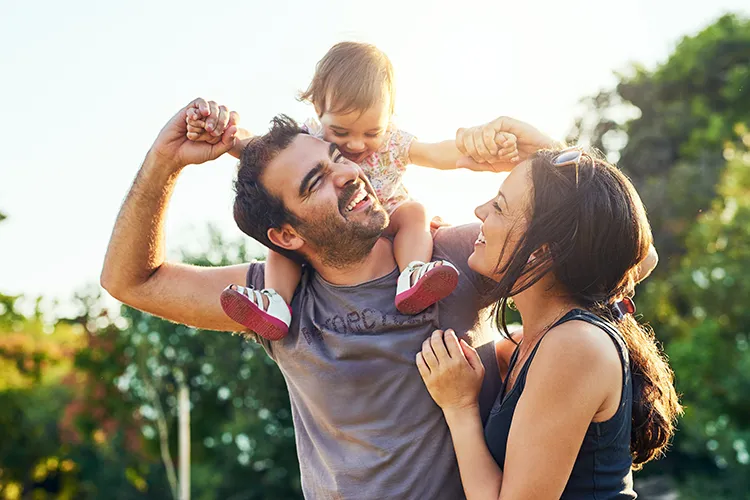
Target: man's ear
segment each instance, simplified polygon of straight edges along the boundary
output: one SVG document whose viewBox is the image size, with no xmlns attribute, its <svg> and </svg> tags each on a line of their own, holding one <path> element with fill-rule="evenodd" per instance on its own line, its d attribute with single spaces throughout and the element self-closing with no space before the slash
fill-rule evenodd
<svg viewBox="0 0 750 500">
<path fill-rule="evenodd" d="M 299 249 L 303 246 L 304 241 L 294 229 L 289 224 L 285 224 L 278 228 L 269 228 L 267 232 L 267 236 L 270 241 L 277 246 L 284 249 L 294 251 Z"/>
</svg>

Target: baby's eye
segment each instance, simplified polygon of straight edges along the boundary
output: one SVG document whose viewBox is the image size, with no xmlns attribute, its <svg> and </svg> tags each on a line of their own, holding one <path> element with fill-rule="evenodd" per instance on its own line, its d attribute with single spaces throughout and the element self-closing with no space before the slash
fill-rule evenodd
<svg viewBox="0 0 750 500">
<path fill-rule="evenodd" d="M 349 134 L 347 132 L 333 131 L 334 136 L 339 137 L 345 137 Z"/>
</svg>

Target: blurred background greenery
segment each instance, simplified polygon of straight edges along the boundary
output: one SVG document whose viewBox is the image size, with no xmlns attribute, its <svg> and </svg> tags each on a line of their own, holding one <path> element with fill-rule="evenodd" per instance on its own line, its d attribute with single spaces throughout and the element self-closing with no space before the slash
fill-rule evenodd
<svg viewBox="0 0 750 500">
<path fill-rule="evenodd" d="M 290 410 L 283 377 L 258 346 L 227 334 L 201 331 L 166 322 L 127 307 L 107 311 L 97 286 L 75 295 L 75 315 L 49 312 L 38 299 L 33 314 L 22 314 L 24 297 L 0 295 L 0 499 L 37 498 L 176 498 L 178 389 L 187 386 L 191 397 L 192 496 L 196 499 L 301 498 Z M 666 61 L 650 71 L 637 66 L 619 78 L 617 87 L 583 99 L 584 110 L 567 139 L 599 148 L 633 179 L 648 209 L 661 259 L 658 269 L 637 291 L 638 314 L 652 325 L 670 357 L 686 410 L 669 455 L 635 474 L 641 498 L 750 499 L 750 311 L 745 302 L 750 295 L 750 19 L 726 14 L 698 33 L 684 38 Z M 204 253 L 184 256 L 186 261 L 206 266 L 249 261 L 252 257 L 243 243 L 223 240 L 218 231 L 210 230 Z M 0 213 L 0 221 L 14 215 Z"/>
</svg>

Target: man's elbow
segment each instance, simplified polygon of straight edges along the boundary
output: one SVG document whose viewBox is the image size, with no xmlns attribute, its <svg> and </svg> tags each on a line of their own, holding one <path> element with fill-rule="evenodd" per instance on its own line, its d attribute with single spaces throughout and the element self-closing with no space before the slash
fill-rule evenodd
<svg viewBox="0 0 750 500">
<path fill-rule="evenodd" d="M 123 296 L 122 289 L 124 288 L 118 281 L 115 275 L 106 265 L 100 275 L 100 286 L 114 298 L 120 301 L 123 301 L 122 296 Z"/>
<path fill-rule="evenodd" d="M 118 273 L 113 267 L 105 264 L 100 275 L 100 286 L 111 296 L 122 303 L 130 304 L 129 297 L 133 297 L 133 291 L 136 287 L 132 280 L 128 280 L 122 273 Z"/>
</svg>

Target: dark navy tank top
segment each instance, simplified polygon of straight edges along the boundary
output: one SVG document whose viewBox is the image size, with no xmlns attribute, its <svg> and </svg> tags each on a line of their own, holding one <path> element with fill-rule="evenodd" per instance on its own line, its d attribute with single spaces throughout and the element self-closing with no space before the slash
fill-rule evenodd
<svg viewBox="0 0 750 500">
<path fill-rule="evenodd" d="M 618 348 L 623 368 L 623 384 L 620 406 L 613 417 L 603 422 L 592 422 L 587 431 L 561 499 L 566 500 L 588 500 L 633 499 L 637 496 L 633 489 L 630 448 L 633 395 L 628 351 L 622 336 L 612 324 L 587 311 L 574 309 L 557 321 L 553 327 L 572 320 L 584 321 L 598 327 L 608 334 Z M 507 377 L 485 425 L 485 437 L 489 450 L 502 470 L 504 464 L 508 437 L 514 412 L 523 391 L 529 367 L 542 340 L 534 348 L 519 373 L 514 386 L 506 396 Z M 517 360 L 518 348 L 510 360 L 509 374 Z"/>
</svg>

